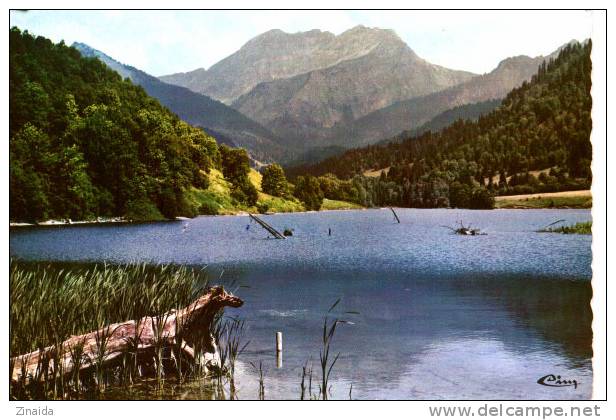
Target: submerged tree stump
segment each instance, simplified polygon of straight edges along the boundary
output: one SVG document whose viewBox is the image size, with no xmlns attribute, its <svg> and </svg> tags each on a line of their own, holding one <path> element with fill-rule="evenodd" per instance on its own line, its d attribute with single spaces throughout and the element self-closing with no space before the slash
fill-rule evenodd
<svg viewBox="0 0 616 420">
<path fill-rule="evenodd" d="M 460 228 L 456 228 L 448 226 L 442 226 L 449 229 L 454 233 L 460 235 L 468 235 L 472 236 L 485 235 L 487 234 L 480 231 L 482 230 L 475 228 L 471 228 L 471 225 L 465 226 L 463 225 L 462 221 L 459 221 Z"/>
<path fill-rule="evenodd" d="M 130 354 L 135 356 L 135 365 L 150 364 L 157 354 L 163 353 L 194 363 L 210 363 L 216 360 L 216 343 L 210 331 L 217 313 L 226 306 L 239 308 L 243 304 L 242 300 L 225 291 L 221 285 L 211 288 L 203 295 L 186 307 L 179 310 L 172 310 L 159 316 L 147 316 L 142 318 L 109 325 L 101 329 L 67 339 L 58 348 L 51 346 L 11 359 L 13 369 L 10 376 L 13 381 L 27 383 L 34 378 L 41 382 L 57 374 L 66 375 L 72 374 L 74 370 L 84 371 L 96 367 L 110 367 L 121 361 L 123 355 Z M 58 363 L 60 369 L 55 370 L 54 363 Z"/>
</svg>

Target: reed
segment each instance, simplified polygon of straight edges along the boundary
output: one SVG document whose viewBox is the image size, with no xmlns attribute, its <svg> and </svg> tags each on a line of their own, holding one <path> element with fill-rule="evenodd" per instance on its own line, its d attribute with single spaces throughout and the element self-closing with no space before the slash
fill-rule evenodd
<svg viewBox="0 0 616 420">
<path fill-rule="evenodd" d="M 231 398 L 234 398 L 236 393 L 235 384 L 235 372 L 236 362 L 238 358 L 248 345 L 249 341 L 243 344 L 242 343 L 244 332 L 244 320 L 236 319 L 234 318 L 227 322 L 225 346 L 226 346 L 226 352 L 228 355 L 228 373 Z"/>
<path fill-rule="evenodd" d="M 313 374 L 312 363 L 310 359 L 302 366 L 302 374 L 300 386 L 300 400 L 305 400 L 306 398 L 310 400 L 314 399 L 312 392 L 312 378 Z M 306 386 L 306 379 L 309 382 Z"/>
<path fill-rule="evenodd" d="M 252 362 L 249 362 L 252 366 L 257 372 L 259 376 L 259 382 L 258 399 L 261 400 L 265 400 L 265 392 L 264 377 L 264 373 L 262 365 L 262 361 L 259 361 L 259 362 L 258 366 Z"/>
<path fill-rule="evenodd" d="M 128 351 L 119 367 L 103 368 L 108 337 L 113 332 L 104 327 L 112 323 L 149 316 L 154 316 L 185 306 L 202 294 L 209 284 L 204 271 L 181 266 L 162 265 L 152 266 L 144 264 L 118 265 L 101 264 L 93 266 L 34 263 L 10 261 L 10 357 L 19 356 L 52 345 L 58 350 L 66 338 L 96 330 L 96 352 L 92 372 L 81 373 L 76 368 L 67 378 L 63 371 L 64 366 L 59 357 L 60 351 L 53 352 L 51 358 L 42 360 L 34 378 L 22 379 L 21 383 L 11 383 L 10 399 L 58 399 L 74 397 L 80 398 L 93 383 L 96 392 L 104 391 L 108 383 L 119 383 L 132 384 L 139 375 L 135 356 L 140 337 L 132 337 L 134 344 L 132 351 Z M 155 358 L 157 383 L 161 383 L 165 373 L 163 363 L 169 356 L 162 353 L 162 325 L 155 325 L 156 329 L 161 332 Z M 84 362 L 83 346 L 78 345 L 69 350 L 73 365 L 79 366 Z M 54 368 L 49 375 L 47 367 L 51 364 Z"/>
<path fill-rule="evenodd" d="M 335 319 L 329 324 L 328 316 L 338 304 L 341 299 L 338 299 L 330 308 L 324 318 L 322 337 L 322 348 L 319 353 L 321 372 L 321 383 L 319 386 L 319 394 L 322 400 L 328 400 L 328 394 L 332 393 L 328 385 L 331 372 L 340 355 L 338 352 L 330 363 L 331 354 L 330 356 L 331 343 L 335 333 L 337 325 L 345 322 L 338 319 Z"/>
<path fill-rule="evenodd" d="M 537 232 L 544 233 L 551 233 L 574 234 L 583 234 L 592 235 L 592 221 L 588 221 L 586 222 L 579 222 L 573 225 L 566 225 L 562 226 L 552 227 L 555 223 L 553 223 L 542 229 Z M 562 222 L 563 220 L 558 221 Z"/>
</svg>

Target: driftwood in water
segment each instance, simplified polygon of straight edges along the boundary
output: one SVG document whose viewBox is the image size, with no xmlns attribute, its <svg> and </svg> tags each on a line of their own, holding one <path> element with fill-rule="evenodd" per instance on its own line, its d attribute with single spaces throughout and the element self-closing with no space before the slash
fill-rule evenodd
<svg viewBox="0 0 616 420">
<path fill-rule="evenodd" d="M 279 239 L 285 239 L 285 236 L 279 232 L 267 223 L 258 217 L 254 215 L 249 213 L 249 216 L 258 223 L 266 230 L 276 238 Z"/>
<path fill-rule="evenodd" d="M 130 353 L 134 354 L 138 363 L 150 363 L 156 350 L 163 350 L 167 353 L 175 351 L 182 354 L 175 355 L 192 362 L 202 354 L 211 361 L 215 360 L 216 345 L 210 331 L 214 318 L 218 312 L 226 306 L 239 307 L 243 304 L 242 300 L 225 291 L 221 285 L 209 289 L 206 293 L 186 307 L 179 310 L 172 310 L 159 316 L 147 316 L 140 319 L 113 324 L 96 331 L 77 336 L 73 336 L 63 342 L 59 350 L 61 356 L 57 357 L 56 348 L 52 346 L 13 358 L 13 368 L 11 380 L 29 382 L 32 377 L 42 382 L 54 371 L 54 360 L 59 359 L 63 366 L 58 371 L 65 375 L 72 373 L 76 359 L 79 364 L 77 369 L 82 372 L 98 365 L 105 367 L 121 362 L 121 356 Z M 77 348 L 82 357 L 74 358 Z"/>
<path fill-rule="evenodd" d="M 559 223 L 565 222 L 567 220 L 563 219 L 559 219 L 547 225 L 543 228 L 537 231 L 540 232 L 549 232 L 551 227 Z"/>
<path fill-rule="evenodd" d="M 394 207 L 390 207 L 390 209 L 392 212 L 398 224 L 399 222 L 400 224 L 400 218 L 399 220 L 398 216 L 393 208 Z"/>
<path fill-rule="evenodd" d="M 486 233 L 482 233 L 481 234 L 480 229 L 475 228 L 475 229 L 472 228 L 470 224 L 468 226 L 464 226 L 461 220 L 459 223 L 460 227 L 457 228 L 448 226 L 442 226 L 451 230 L 456 234 L 463 235 L 475 236 L 480 235 L 486 235 Z"/>
</svg>

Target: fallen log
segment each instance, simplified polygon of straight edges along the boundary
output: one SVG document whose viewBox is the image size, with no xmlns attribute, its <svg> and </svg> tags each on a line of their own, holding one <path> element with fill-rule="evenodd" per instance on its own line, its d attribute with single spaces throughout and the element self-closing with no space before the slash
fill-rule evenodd
<svg viewBox="0 0 616 420">
<path fill-rule="evenodd" d="M 122 356 L 129 353 L 134 354 L 137 364 L 151 362 L 156 351 L 163 351 L 167 353 L 178 351 L 182 353 L 175 356 L 195 362 L 198 356 L 206 356 L 200 358 L 201 363 L 214 363 L 217 357 L 216 344 L 210 330 L 216 314 L 226 306 L 239 307 L 243 304 L 242 300 L 225 291 L 222 286 L 211 287 L 207 292 L 185 308 L 170 311 L 159 316 L 147 316 L 142 318 L 109 325 L 101 329 L 67 339 L 58 348 L 51 346 L 23 355 L 17 356 L 11 359 L 13 367 L 10 378 L 16 382 L 27 383 L 34 378 L 38 381 L 44 381 L 59 371 L 64 376 L 71 374 L 73 370 L 84 371 L 98 366 L 107 367 L 119 362 Z M 58 363 L 59 369 L 55 371 L 54 363 Z M 74 356 L 79 352 L 79 357 Z"/>
<path fill-rule="evenodd" d="M 277 239 L 286 239 L 284 235 L 279 232 L 270 225 L 258 217 L 250 213 L 248 213 L 249 217 L 253 220 L 254 220 Z"/>
</svg>

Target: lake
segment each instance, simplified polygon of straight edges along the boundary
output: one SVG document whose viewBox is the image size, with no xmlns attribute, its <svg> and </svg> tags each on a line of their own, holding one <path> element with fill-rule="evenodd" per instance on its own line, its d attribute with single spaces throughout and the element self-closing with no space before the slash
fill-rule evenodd
<svg viewBox="0 0 616 420">
<path fill-rule="evenodd" d="M 290 227 L 295 235 L 284 240 L 270 239 L 262 228 L 245 217 L 200 217 L 186 221 L 141 224 L 19 228 L 10 230 L 10 255 L 19 259 L 52 261 L 173 263 L 207 267 L 212 283 L 223 283 L 246 302 L 243 307 L 225 312 L 246 320 L 245 341 L 251 341 L 241 357 L 237 378 L 239 399 L 257 399 L 257 375 L 250 363 L 263 363 L 266 399 L 299 399 L 302 365 L 314 366 L 313 393 L 320 377 L 318 369 L 323 319 L 332 304 L 341 299 L 328 318 L 347 321 L 337 326 L 331 352 L 341 354 L 330 375 L 332 397 L 346 400 L 352 385 L 352 399 L 591 399 L 592 392 L 591 236 L 536 233 L 538 229 L 562 218 L 568 224 L 591 220 L 590 210 L 500 210 L 396 209 L 402 223 L 396 223 L 389 209 L 266 215 L 262 218 L 279 230 Z M 550 387 L 537 384 L 538 379 L 549 374 L 577 381 L 577 387 Z M 482 236 L 456 236 L 444 226 L 455 226 L 460 220 L 487 233 Z M 276 331 L 283 332 L 282 366 L 277 367 L 274 341 Z"/>
</svg>

